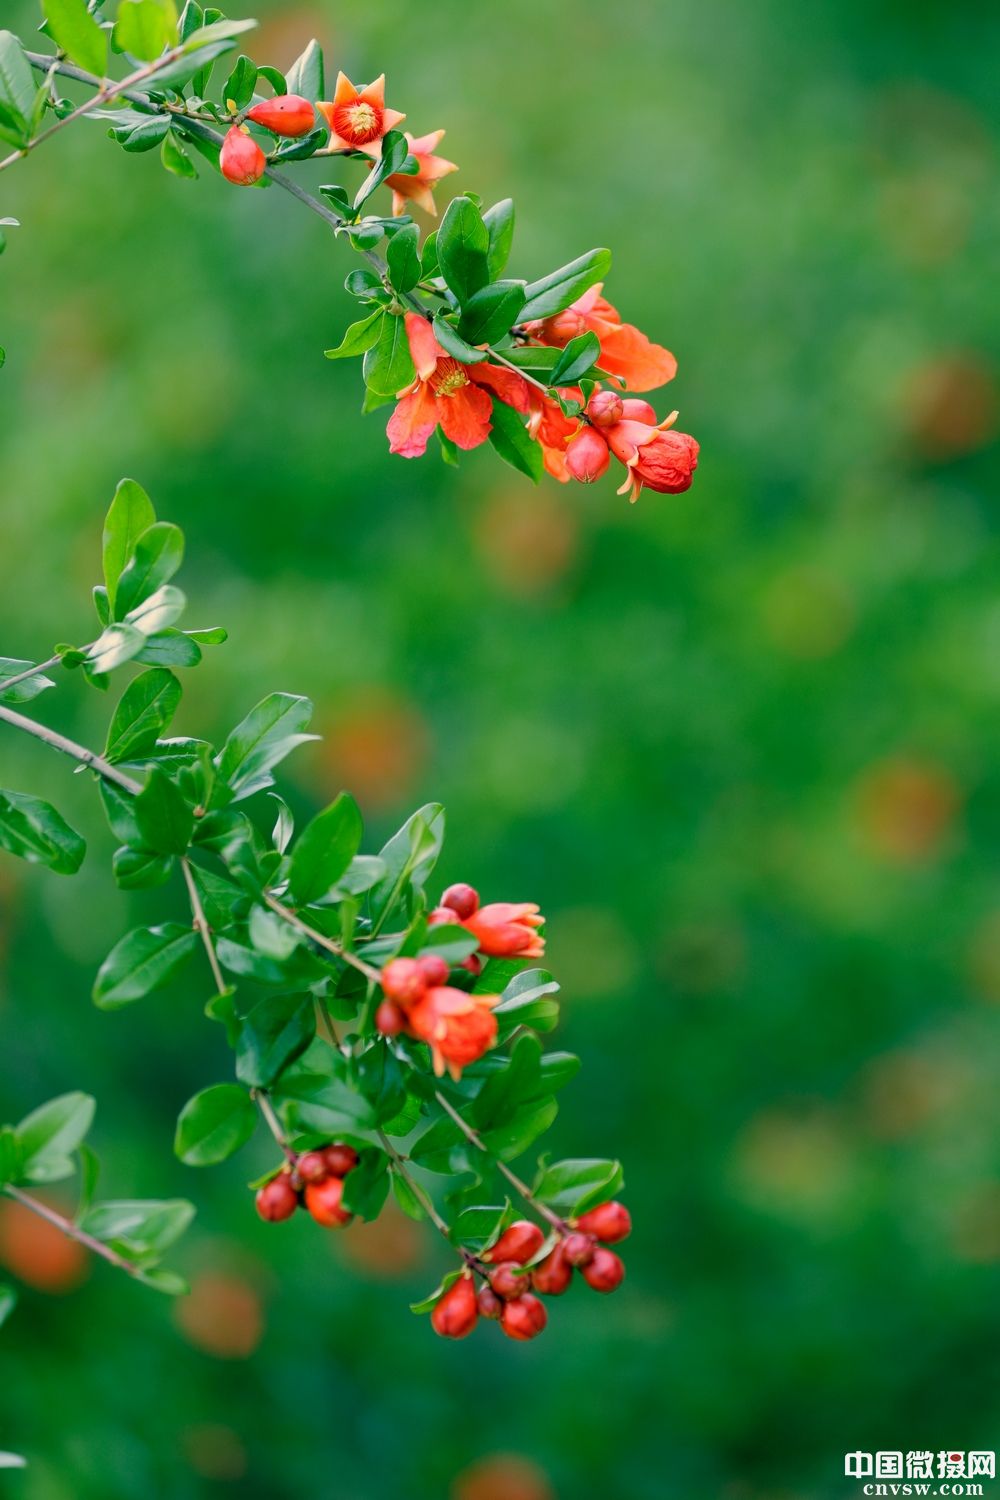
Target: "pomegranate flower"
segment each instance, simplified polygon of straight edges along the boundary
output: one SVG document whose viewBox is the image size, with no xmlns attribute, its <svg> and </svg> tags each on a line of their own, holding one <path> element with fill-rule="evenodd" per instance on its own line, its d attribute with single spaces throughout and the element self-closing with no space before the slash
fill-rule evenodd
<svg viewBox="0 0 1000 1500">
<path fill-rule="evenodd" d="M 682 493 L 689 488 L 698 462 L 699 444 L 691 435 L 670 430 L 678 412 L 673 412 L 665 421 L 654 426 L 645 420 L 626 417 L 603 432 L 611 451 L 627 468 L 627 477 L 618 494 L 630 493 L 630 501 L 634 503 L 643 487 L 662 493 Z"/>
<path fill-rule="evenodd" d="M 325 154 L 356 150 L 378 159 L 381 153 L 381 142 L 386 133 L 407 118 L 403 113 L 385 107 L 385 74 L 359 90 L 343 73 L 339 71 L 333 101 L 319 101 L 316 106 L 326 120 L 331 132 Z"/>
<path fill-rule="evenodd" d="M 392 214 L 397 217 L 406 212 L 408 199 L 435 218 L 437 212 L 432 190 L 440 179 L 458 169 L 456 164 L 434 153 L 445 133 L 442 128 L 417 139 L 408 132 L 404 132 L 411 154 L 418 163 L 419 171 L 415 174 L 395 173 L 386 178 L 386 184 L 392 191 Z"/>
<path fill-rule="evenodd" d="M 527 413 L 530 406 L 530 388 L 519 374 L 484 362 L 465 366 L 447 354 L 438 343 L 427 320 L 415 313 L 406 313 L 406 329 L 417 378 L 401 396 L 387 426 L 391 452 L 407 458 L 422 456 L 432 433 L 439 424 L 446 436 L 460 449 L 473 449 L 486 441 L 491 428 L 491 392 L 518 411 Z"/>
<path fill-rule="evenodd" d="M 430 987 L 407 1011 L 407 1029 L 412 1036 L 424 1041 L 430 1046 L 435 1075 L 440 1076 L 447 1070 L 457 1081 L 463 1069 L 481 1057 L 495 1044 L 498 1028 L 491 1008 L 498 1003 L 499 996 L 470 994 L 447 986 Z"/>
<path fill-rule="evenodd" d="M 491 957 L 516 958 L 535 958 L 544 955 L 545 941 L 536 929 L 543 925 L 544 920 L 536 903 L 497 902 L 482 906 L 462 923 L 478 939 L 481 952 Z"/>
<path fill-rule="evenodd" d="M 640 392 L 657 388 L 673 378 L 677 369 L 676 359 L 667 349 L 653 343 L 634 325 L 623 323 L 617 309 L 601 295 L 602 284 L 598 283 L 586 292 L 566 310 L 549 318 L 527 324 L 527 331 L 542 344 L 563 348 L 573 338 L 587 331 L 595 332 L 601 344 L 599 364 L 602 369 L 622 380 L 626 389 Z"/>
</svg>

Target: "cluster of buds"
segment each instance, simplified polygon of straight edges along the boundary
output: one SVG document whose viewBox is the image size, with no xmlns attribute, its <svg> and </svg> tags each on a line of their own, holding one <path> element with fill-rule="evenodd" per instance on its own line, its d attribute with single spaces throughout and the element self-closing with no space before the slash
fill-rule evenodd
<svg viewBox="0 0 1000 1500">
<path fill-rule="evenodd" d="M 568 442 L 565 454 L 566 467 L 571 478 L 587 483 L 602 477 L 608 467 L 612 453 L 626 468 L 626 478 L 618 493 L 629 493 L 633 502 L 644 487 L 662 493 L 680 493 L 689 488 L 698 459 L 699 445 L 691 435 L 671 430 L 678 414 L 676 410 L 660 423 L 651 404 L 641 398 L 624 398 L 612 390 L 602 389 L 593 394 L 585 407 L 585 422 Z"/>
<path fill-rule="evenodd" d="M 481 1316 L 499 1323 L 504 1335 L 516 1341 L 528 1341 L 543 1332 L 549 1318 L 541 1297 L 562 1295 L 568 1290 L 575 1268 L 593 1290 L 609 1294 L 620 1285 L 626 1272 L 621 1258 L 607 1246 L 624 1240 L 631 1231 L 631 1217 L 623 1204 L 611 1200 L 585 1213 L 559 1233 L 552 1246 L 538 1225 L 525 1219 L 508 1226 L 498 1241 L 478 1258 L 469 1255 L 463 1272 L 442 1295 L 432 1311 L 432 1328 L 442 1337 L 460 1339 L 470 1335 Z M 477 1292 L 475 1278 L 477 1274 L 483 1279 Z"/>
<path fill-rule="evenodd" d="M 358 1163 L 358 1155 L 353 1147 L 345 1143 L 332 1143 L 324 1147 L 305 1151 L 286 1163 L 281 1170 L 258 1190 L 255 1201 L 258 1214 L 267 1222 L 278 1222 L 290 1218 L 299 1206 L 305 1208 L 316 1222 L 327 1228 L 341 1228 L 349 1224 L 353 1215 L 343 1207 L 344 1180 Z"/>
<path fill-rule="evenodd" d="M 245 112 L 226 134 L 221 150 L 219 163 L 222 174 L 230 183 L 239 186 L 251 186 L 259 180 L 267 168 L 267 156 L 251 135 L 244 121 L 249 120 L 278 137 L 292 139 L 302 137 L 314 128 L 316 121 L 315 106 L 302 96 L 288 94 L 261 101 Z"/>
<path fill-rule="evenodd" d="M 435 1074 L 441 1077 L 446 1070 L 457 1080 L 463 1068 L 480 1059 L 496 1042 L 497 1022 L 491 1011 L 499 996 L 472 993 L 449 984 L 453 972 L 444 958 L 428 953 L 418 958 L 397 957 L 384 966 L 380 977 L 384 997 L 375 1014 L 376 1027 L 386 1037 L 404 1033 L 430 1046 Z M 536 903 L 492 903 L 481 907 L 478 893 L 468 884 L 455 884 L 445 891 L 440 906 L 428 914 L 428 925 L 460 924 L 476 938 L 480 949 L 455 966 L 477 977 L 482 969 L 482 957 L 531 958 L 544 954 L 544 939 L 538 931 L 544 920 Z"/>
</svg>

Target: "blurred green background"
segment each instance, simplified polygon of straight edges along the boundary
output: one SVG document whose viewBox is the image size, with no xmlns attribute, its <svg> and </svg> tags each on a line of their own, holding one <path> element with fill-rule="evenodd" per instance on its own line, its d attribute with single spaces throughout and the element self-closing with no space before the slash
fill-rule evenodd
<svg viewBox="0 0 1000 1500">
<path fill-rule="evenodd" d="M 999 550 L 995 533 L 998 397 L 996 10 L 855 0 L 804 7 L 787 0 L 484 6 L 269 0 L 251 52 L 286 66 L 313 33 L 356 81 L 387 71 L 389 100 L 418 132 L 445 125 L 454 186 L 518 201 L 515 273 L 533 276 L 597 243 L 614 247 L 611 300 L 680 358 L 679 378 L 659 397 L 703 443 L 694 489 L 628 506 L 611 484 L 533 489 L 484 449 L 453 470 L 388 457 L 382 413 L 361 421 L 356 369 L 322 360 L 352 314 L 341 284 L 353 257 L 286 196 L 176 181 L 82 123 L 1 179 L 0 211 L 21 218 L 1 267 L 0 651 L 38 658 L 56 640 L 89 639 L 101 519 L 119 475 L 133 473 L 188 535 L 190 623 L 229 625 L 232 640 L 189 676 L 177 731 L 218 733 L 275 687 L 313 696 L 323 742 L 297 754 L 288 771 L 301 810 L 353 787 L 376 845 L 418 801 L 440 797 L 451 817 L 442 880 L 470 879 L 490 898 L 540 900 L 566 1002 L 559 1042 L 585 1058 L 552 1135 L 560 1155 L 621 1155 L 636 1223 L 624 1290 L 608 1302 L 576 1288 L 530 1348 L 506 1344 L 491 1327 L 452 1347 L 406 1310 L 441 1268 L 431 1233 L 394 1218 L 331 1242 L 308 1223 L 258 1224 L 243 1184 L 268 1151 L 198 1175 L 171 1159 L 177 1107 L 230 1066 L 196 978 L 117 1016 L 90 1005 L 93 970 L 126 925 L 183 912 L 180 891 L 123 897 L 107 873 L 111 843 L 84 778 L 7 732 L 0 740 L 2 784 L 51 796 L 92 843 L 83 873 L 71 883 L 4 858 L 0 868 L 4 1117 L 72 1086 L 95 1092 L 107 1193 L 190 1194 L 200 1217 L 174 1261 L 194 1279 L 193 1296 L 177 1308 L 100 1267 L 26 1251 L 33 1280 L 0 1340 L 0 1442 L 31 1461 L 1 1489 L 24 1500 L 336 1496 L 338 1500 L 803 1500 L 858 1492 L 842 1475 L 845 1450 L 997 1448 L 1000 1210 L 996 1065 L 1000 986 Z M 73 678 L 38 708 L 48 722 L 98 740 L 109 706 Z M 34 7 L 7 0 L 3 23 L 28 28 Z M 0 1261 L 26 1260 L 7 1226 Z"/>
</svg>

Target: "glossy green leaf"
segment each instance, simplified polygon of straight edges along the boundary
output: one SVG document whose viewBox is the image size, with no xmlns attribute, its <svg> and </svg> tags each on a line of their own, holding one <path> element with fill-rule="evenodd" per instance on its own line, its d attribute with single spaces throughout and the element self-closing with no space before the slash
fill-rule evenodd
<svg viewBox="0 0 1000 1500">
<path fill-rule="evenodd" d="M 494 449 L 506 462 L 536 483 L 540 480 L 543 470 L 543 456 L 540 444 L 532 439 L 520 415 L 512 408 L 498 398 L 494 398 L 489 440 Z"/>
<path fill-rule="evenodd" d="M 390 1188 L 389 1158 L 380 1148 L 372 1148 L 361 1152 L 358 1164 L 344 1180 L 343 1207 L 363 1220 L 372 1221 L 379 1217 Z"/>
<path fill-rule="evenodd" d="M 577 384 L 581 377 L 594 367 L 600 356 L 601 348 L 599 339 L 593 331 L 587 331 L 569 341 L 559 354 L 549 378 L 549 383 L 556 386 L 572 386 Z"/>
<path fill-rule="evenodd" d="M 479 363 L 487 358 L 486 351 L 478 349 L 460 336 L 453 325 L 444 315 L 439 313 L 433 318 L 433 331 L 438 342 L 444 350 L 454 358 L 465 364 Z"/>
<path fill-rule="evenodd" d="M 349 326 L 340 345 L 325 351 L 325 357 L 332 359 L 352 357 L 365 353 L 378 339 L 384 315 L 380 309 Z"/>
<path fill-rule="evenodd" d="M 512 199 L 507 198 L 494 205 L 482 214 L 488 233 L 488 269 L 490 281 L 495 281 L 502 276 L 507 264 L 512 246 L 515 223 L 515 207 Z"/>
<path fill-rule="evenodd" d="M 298 745 L 317 737 L 304 732 L 312 716 L 313 705 L 309 699 L 284 693 L 273 693 L 260 702 L 230 734 L 217 759 L 220 776 L 230 789 L 234 800 L 240 800 L 272 784 L 271 769 Z"/>
<path fill-rule="evenodd" d="M 89 11 L 85 0 L 41 0 L 49 31 L 60 49 L 72 60 L 88 71 L 102 78 L 106 72 L 108 47 L 106 34 Z M 123 0 L 123 8 L 130 1 Z"/>
<path fill-rule="evenodd" d="M 146 492 L 132 479 L 123 479 L 119 484 L 106 518 L 103 539 L 103 570 L 109 603 L 113 616 L 115 609 L 118 581 L 123 571 L 132 560 L 139 537 L 155 523 L 155 512 Z"/>
<path fill-rule="evenodd" d="M 567 308 L 590 287 L 607 276 L 611 263 L 611 250 L 601 248 L 590 251 L 527 286 L 525 306 L 522 311 L 523 320 L 549 317 Z"/>
<path fill-rule="evenodd" d="M 488 256 L 490 244 L 489 232 L 480 211 L 469 197 L 460 194 L 449 204 L 437 233 L 436 249 L 440 271 L 447 285 L 463 307 L 473 295 L 490 281 Z"/>
<path fill-rule="evenodd" d="M 80 1219 L 80 1227 L 99 1241 L 113 1244 L 132 1258 L 160 1255 L 184 1233 L 194 1217 L 194 1206 L 186 1200 L 129 1200 L 107 1201 L 93 1205 Z"/>
<path fill-rule="evenodd" d="M 0 848 L 29 862 L 42 864 L 60 874 L 74 874 L 81 867 L 87 844 L 49 803 L 32 795 L 10 791 L 0 791 Z"/>
<path fill-rule="evenodd" d="M 173 856 L 161 855 L 144 849 L 124 847 L 115 851 L 112 861 L 113 876 L 119 888 L 125 890 L 151 889 L 163 885 L 169 878 L 173 868 Z"/>
<path fill-rule="evenodd" d="M 243 1083 L 253 1086 L 269 1086 L 288 1065 L 304 1051 L 314 1037 L 316 1028 L 314 1004 L 311 995 L 271 995 L 255 1005 L 244 1020 L 237 1045 L 236 1074 Z"/>
<path fill-rule="evenodd" d="M 288 874 L 289 890 L 296 904 L 305 905 L 319 900 L 330 892 L 346 872 L 359 848 L 363 832 L 363 821 L 356 803 L 348 793 L 342 792 L 331 805 L 313 819 L 294 842 Z"/>
<path fill-rule="evenodd" d="M 518 320 L 525 301 L 524 283 L 516 281 L 498 281 L 480 289 L 465 303 L 458 327 L 459 336 L 473 345 L 498 343 Z"/>
<path fill-rule="evenodd" d="M 5 1284 L 0 1284 L 0 1328 L 5 1323 L 16 1305 L 17 1297 L 13 1288 Z"/>
<path fill-rule="evenodd" d="M 543 1167 L 534 1185 L 534 1192 L 538 1198 L 556 1212 L 565 1216 L 581 1213 L 601 1202 L 613 1198 L 623 1187 L 623 1174 L 619 1161 L 600 1159 L 568 1159 Z"/>
<path fill-rule="evenodd" d="M 46 1170 L 46 1162 L 55 1159 L 59 1164 L 77 1150 L 91 1126 L 95 1109 L 95 1100 L 83 1092 L 71 1092 L 51 1100 L 28 1115 L 18 1124 L 16 1132 L 21 1154 L 20 1177 L 24 1181 L 53 1180 Z"/>
<path fill-rule="evenodd" d="M 194 163 L 184 150 L 180 140 L 172 130 L 162 139 L 160 160 L 165 169 L 173 175 L 185 179 L 197 179 L 198 173 Z"/>
<path fill-rule="evenodd" d="M 26 58 L 19 39 L 8 30 L 0 30 L 0 99 L 10 110 L 16 123 L 26 128 L 32 116 L 37 90 L 31 67 Z"/>
<path fill-rule="evenodd" d="M 147 528 L 135 541 L 132 557 L 123 570 L 117 584 L 115 599 L 115 617 L 121 620 L 175 575 L 183 560 L 184 544 L 183 535 L 178 527 L 169 522 L 156 522 Z"/>
<path fill-rule="evenodd" d="M 194 824 L 193 809 L 186 801 L 178 786 L 158 767 L 154 766 L 150 771 L 145 785 L 136 797 L 134 807 L 137 826 L 145 847 L 159 854 L 183 854 L 190 843 Z"/>
<path fill-rule="evenodd" d="M 155 749 L 156 742 L 169 726 L 182 695 L 180 683 L 169 670 L 154 668 L 139 675 L 125 691 L 115 710 L 109 730 L 104 755 L 111 762 L 140 758 Z"/>
<path fill-rule="evenodd" d="M 409 146 L 402 132 L 389 130 L 382 139 L 380 157 L 360 186 L 353 201 L 353 208 L 357 211 L 388 176 L 403 171 L 410 153 Z"/>
<path fill-rule="evenodd" d="M 379 395 L 393 396 L 412 383 L 415 377 L 415 371 L 406 330 L 405 317 L 388 312 L 383 313 L 377 341 L 364 355 L 364 378 L 367 385 Z"/>
<path fill-rule="evenodd" d="M 324 67 L 322 50 L 318 42 L 313 38 L 286 73 L 286 91 L 304 97 L 312 103 L 325 97 Z"/>
<path fill-rule="evenodd" d="M 5 680 L 18 676 L 35 665 L 31 661 L 0 657 L 0 702 L 13 704 L 29 701 L 47 689 L 55 686 L 54 680 L 43 674 L 36 673 L 12 687 L 4 688 Z"/>
<path fill-rule="evenodd" d="M 246 1090 L 237 1084 L 226 1083 L 208 1087 L 196 1095 L 185 1105 L 178 1119 L 174 1145 L 176 1155 L 189 1166 L 204 1166 L 217 1164 L 227 1159 L 248 1141 L 254 1132 L 257 1119 L 255 1107 Z"/>
<path fill-rule="evenodd" d="M 121 0 L 113 33 L 116 48 L 142 61 L 152 61 L 177 41 L 177 13 L 173 0 Z M 51 4 L 53 0 L 45 0 L 45 4 Z"/>
<path fill-rule="evenodd" d="M 170 981 L 190 958 L 198 943 L 198 935 L 189 927 L 174 922 L 152 927 L 135 929 L 120 940 L 110 952 L 98 971 L 93 990 L 93 1000 L 101 1009 L 116 1009 L 133 1002 Z"/>
<path fill-rule="evenodd" d="M 445 827 L 445 812 L 441 804 L 431 803 L 424 806 L 414 813 L 382 849 L 379 856 L 385 866 L 385 874 L 372 889 L 369 897 L 370 909 L 377 928 L 402 898 L 408 885 L 418 891 L 422 889 L 435 864 L 443 842 Z"/>
<path fill-rule="evenodd" d="M 416 224 L 409 224 L 390 237 L 386 250 L 386 257 L 391 283 L 397 291 L 404 294 L 413 289 L 421 278 L 421 260 L 419 248 L 419 231 Z"/>
</svg>

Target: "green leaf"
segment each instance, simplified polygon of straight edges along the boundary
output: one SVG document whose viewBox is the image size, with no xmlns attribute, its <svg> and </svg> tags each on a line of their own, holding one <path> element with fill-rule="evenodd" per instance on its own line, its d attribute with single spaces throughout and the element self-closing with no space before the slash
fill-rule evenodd
<svg viewBox="0 0 1000 1500">
<path fill-rule="evenodd" d="M 379 309 L 349 326 L 340 345 L 325 351 L 325 357 L 332 359 L 351 357 L 361 354 L 371 348 L 378 338 L 381 328 L 384 315 L 383 310 Z"/>
<path fill-rule="evenodd" d="M 359 848 L 363 832 L 363 821 L 355 800 L 346 792 L 338 795 L 333 803 L 310 822 L 295 841 L 288 872 L 289 889 L 297 905 L 307 905 L 327 895 L 346 872 Z"/>
<path fill-rule="evenodd" d="M 391 283 L 398 292 L 405 294 L 411 290 L 421 278 L 421 261 L 419 249 L 419 231 L 416 224 L 410 224 L 393 234 L 386 247 L 386 257 Z"/>
<path fill-rule="evenodd" d="M 104 754 L 106 759 L 114 762 L 143 757 L 155 749 L 157 741 L 169 725 L 182 696 L 181 685 L 170 671 L 155 667 L 139 675 L 127 688 L 116 708 L 110 726 Z"/>
<path fill-rule="evenodd" d="M 517 281 L 498 281 L 480 289 L 466 302 L 458 327 L 459 335 L 471 345 L 494 344 L 503 338 L 518 320 L 525 301 L 524 283 Z"/>
<path fill-rule="evenodd" d="M 241 1081 L 249 1086 L 268 1087 L 292 1061 L 303 1053 L 315 1035 L 316 1028 L 314 1004 L 311 994 L 269 996 L 255 1005 L 244 1020 L 237 1046 L 236 1074 Z"/>
<path fill-rule="evenodd" d="M 0 1470 L 5 1469 L 20 1469 L 27 1467 L 27 1460 L 21 1455 L 6 1451 L 0 1451 Z"/>
<path fill-rule="evenodd" d="M 81 867 L 87 844 L 49 803 L 32 795 L 10 791 L 0 791 L 0 848 L 29 862 L 42 864 L 60 874 L 74 874 Z"/>
<path fill-rule="evenodd" d="M 274 1093 L 286 1102 L 287 1115 L 294 1127 L 324 1136 L 328 1139 L 352 1135 L 363 1142 L 377 1124 L 376 1112 L 370 1101 L 356 1089 L 348 1074 L 348 1065 L 343 1056 L 326 1046 L 326 1070 L 321 1073 L 295 1071 L 278 1080 Z"/>
<path fill-rule="evenodd" d="M 85 0 L 42 0 L 42 5 L 48 24 L 48 29 L 58 46 L 72 61 L 102 78 L 107 70 L 107 36 L 88 9 Z M 130 0 L 123 0 L 122 10 Z M 125 46 L 124 50 L 133 50 Z"/>
<path fill-rule="evenodd" d="M 534 1186 L 535 1195 L 557 1213 L 564 1216 L 580 1214 L 589 1208 L 614 1197 L 623 1187 L 623 1174 L 619 1161 L 597 1159 L 568 1159 L 543 1167 Z"/>
<path fill-rule="evenodd" d="M 389 1158 L 379 1147 L 362 1151 L 358 1164 L 344 1180 L 343 1207 L 365 1221 L 372 1221 L 378 1217 L 384 1205 L 390 1187 Z"/>
<path fill-rule="evenodd" d="M 3 687 L 4 681 L 32 668 L 35 664 L 30 661 L 0 657 L 0 702 L 15 703 L 29 701 L 47 689 L 55 686 L 54 680 L 38 672 L 7 690 Z"/>
<path fill-rule="evenodd" d="M 514 1044 L 509 1055 L 485 1082 L 474 1103 L 472 1117 L 477 1127 L 485 1129 L 495 1127 L 510 1119 L 521 1105 L 532 1098 L 537 1089 L 540 1075 L 541 1046 L 536 1036 L 529 1033 L 519 1036 Z"/>
<path fill-rule="evenodd" d="M 190 844 L 194 823 L 194 814 L 177 785 L 159 767 L 153 766 L 142 790 L 135 798 L 134 807 L 136 823 L 145 847 L 159 854 L 183 854 Z"/>
<path fill-rule="evenodd" d="M 558 1105 L 552 1097 L 524 1103 L 509 1120 L 499 1127 L 483 1132 L 481 1138 L 491 1153 L 503 1160 L 510 1160 L 520 1155 L 550 1127 L 558 1112 Z"/>
<path fill-rule="evenodd" d="M 123 623 L 133 626 L 147 636 L 160 634 L 171 627 L 186 607 L 186 598 L 181 590 L 170 584 L 163 584 L 127 613 Z"/>
<path fill-rule="evenodd" d="M 106 518 L 103 539 L 103 569 L 109 604 L 114 617 L 118 581 L 123 571 L 133 558 L 138 539 L 155 521 L 155 511 L 146 493 L 133 479 L 123 479 L 119 484 Z"/>
<path fill-rule="evenodd" d="M 313 706 L 309 699 L 284 693 L 273 693 L 261 701 L 231 732 L 216 760 L 220 775 L 231 791 L 233 800 L 241 800 L 272 784 L 271 769 L 295 747 L 317 737 L 304 732 L 312 716 Z"/>
<path fill-rule="evenodd" d="M 365 353 L 363 370 L 366 385 L 380 395 L 393 396 L 413 382 L 415 371 L 403 316 L 385 312 L 376 343 Z"/>
<path fill-rule="evenodd" d="M 83 1092 L 70 1092 L 47 1102 L 24 1118 L 17 1127 L 17 1137 L 21 1153 L 20 1177 L 25 1181 L 53 1180 L 46 1170 L 46 1163 L 53 1161 L 58 1166 L 78 1148 L 89 1130 L 95 1112 L 95 1100 Z"/>
<path fill-rule="evenodd" d="M 142 61 L 152 61 L 177 40 L 177 15 L 173 0 L 121 0 L 113 33 L 115 48 Z M 46 0 L 47 5 L 53 0 Z"/>
<path fill-rule="evenodd" d="M 601 348 L 598 336 L 593 331 L 588 331 L 570 340 L 562 350 L 552 370 L 548 383 L 557 386 L 572 386 L 597 363 L 600 356 Z"/>
<path fill-rule="evenodd" d="M 502 1205 L 474 1205 L 464 1208 L 456 1217 L 451 1227 L 451 1239 L 454 1244 L 463 1246 L 479 1254 L 497 1240 L 511 1209 L 508 1199 Z"/>
<path fill-rule="evenodd" d="M 142 631 L 130 624 L 118 623 L 107 627 L 92 645 L 85 658 L 87 668 L 96 675 L 103 675 L 137 656 L 147 646 L 147 638 Z"/>
<path fill-rule="evenodd" d="M 112 1243 L 131 1258 L 159 1256 L 183 1234 L 194 1218 L 194 1206 L 186 1200 L 123 1200 L 102 1202 L 91 1207 L 79 1221 L 81 1229 L 104 1243 Z"/>
<path fill-rule="evenodd" d="M 101 965 L 93 989 L 93 1001 L 101 1008 L 107 1010 L 116 1009 L 139 999 L 172 979 L 190 957 L 197 945 L 198 936 L 190 927 L 175 923 L 167 923 L 155 927 L 135 929 L 118 942 Z"/>
<path fill-rule="evenodd" d="M 0 99 L 9 107 L 18 124 L 25 127 L 25 133 L 21 139 L 26 139 L 26 127 L 32 116 L 37 92 L 33 74 L 20 42 L 9 30 L 0 30 Z"/>
<path fill-rule="evenodd" d="M 20 1172 L 21 1158 L 20 1144 L 15 1130 L 9 1125 L 0 1126 L 0 1186 L 7 1182 L 16 1180 Z"/>
<path fill-rule="evenodd" d="M 258 23 L 255 19 L 230 20 L 223 18 L 201 27 L 189 35 L 184 42 L 184 52 L 191 53 L 202 50 L 221 41 L 231 41 L 237 37 L 257 27 Z M 158 78 L 163 76 L 157 73 Z"/>
<path fill-rule="evenodd" d="M 160 160 L 165 169 L 173 175 L 186 179 L 197 179 L 198 175 L 197 170 L 193 162 L 184 150 L 176 134 L 171 131 L 162 140 Z"/>
<path fill-rule="evenodd" d="M 212 1086 L 195 1095 L 183 1108 L 178 1120 L 174 1146 L 176 1155 L 189 1166 L 205 1166 L 220 1163 L 233 1154 L 249 1140 L 256 1126 L 256 1111 L 247 1091 L 237 1084 L 227 1083 Z"/>
<path fill-rule="evenodd" d="M 133 653 L 132 659 L 143 664 L 171 667 L 187 667 L 196 665 L 201 659 L 202 653 L 195 637 L 197 632 L 184 632 L 171 628 L 144 638 L 141 648 Z M 125 625 L 113 628 L 126 629 Z"/>
<path fill-rule="evenodd" d="M 478 349 L 461 338 L 454 326 L 443 314 L 437 313 L 433 320 L 433 331 L 436 339 L 443 349 L 454 358 L 465 364 L 477 363 L 487 359 L 486 351 Z"/>
<path fill-rule="evenodd" d="M 403 1177 L 396 1166 L 392 1165 L 390 1169 L 392 1189 L 395 1200 L 404 1213 L 414 1220 L 421 1221 L 427 1217 L 425 1209 L 407 1179 Z"/>
<path fill-rule="evenodd" d="M 540 444 L 532 439 L 520 415 L 498 398 L 494 398 L 489 440 L 494 449 L 507 463 L 537 483 L 540 479 L 543 471 L 543 456 Z"/>
<path fill-rule="evenodd" d="M 524 321 L 548 317 L 567 308 L 591 286 L 606 277 L 611 265 L 611 252 L 606 248 L 592 250 L 526 287 L 526 302 L 521 315 Z"/>
<path fill-rule="evenodd" d="M 124 847 L 115 851 L 112 861 L 113 876 L 118 887 L 125 890 L 151 889 L 163 885 L 169 878 L 173 868 L 173 857 L 168 855 L 160 855 L 145 849 Z"/>
<path fill-rule="evenodd" d="M 238 109 L 245 109 L 251 104 L 258 76 L 258 68 L 252 59 L 245 54 L 241 54 L 223 87 L 222 96 L 225 102 L 232 101 Z"/>
<path fill-rule="evenodd" d="M 488 252 L 488 268 L 490 281 L 495 281 L 502 275 L 508 261 L 512 245 L 515 222 L 515 209 L 513 199 L 507 198 L 499 202 L 486 211 L 483 216 L 488 232 L 489 239 Z"/>
<path fill-rule="evenodd" d="M 286 75 L 286 91 L 304 97 L 311 102 L 323 99 L 325 94 L 323 54 L 319 43 L 313 38 L 291 66 Z"/>
<path fill-rule="evenodd" d="M 4 1324 L 16 1305 L 17 1297 L 14 1289 L 5 1284 L 0 1284 L 0 1327 Z"/>
<path fill-rule="evenodd" d="M 559 985 L 546 970 L 531 969 L 518 972 L 503 989 L 500 1002 L 494 1007 L 494 1014 L 498 1017 L 502 1036 L 522 1025 L 541 1031 L 551 1030 L 557 1024 L 559 1012 L 557 1002 L 549 997 L 559 992 Z M 475 986 L 476 991 L 482 993 L 496 993 L 495 969 L 501 967 L 494 962 L 489 964 Z"/>
<path fill-rule="evenodd" d="M 135 541 L 132 557 L 118 579 L 115 601 L 115 618 L 121 620 L 175 575 L 183 560 L 184 544 L 183 534 L 177 526 L 167 522 L 156 522 L 147 528 Z"/>
<path fill-rule="evenodd" d="M 356 212 L 387 177 L 404 169 L 410 153 L 409 145 L 404 135 L 399 131 L 389 130 L 382 139 L 380 157 L 360 186 L 353 201 L 353 207 Z"/>
<path fill-rule="evenodd" d="M 188 1294 L 190 1290 L 189 1283 L 177 1273 L 166 1268 L 155 1266 L 140 1269 L 134 1278 L 150 1288 L 169 1296 L 180 1296 Z"/>
<path fill-rule="evenodd" d="M 447 285 L 463 307 L 490 279 L 488 256 L 490 241 L 489 232 L 479 210 L 469 197 L 460 194 L 449 204 L 437 234 L 436 248 L 440 271 Z"/>
<path fill-rule="evenodd" d="M 441 804 L 429 803 L 415 812 L 382 849 L 379 856 L 385 866 L 385 874 L 372 889 L 369 900 L 376 931 L 401 898 L 408 883 L 416 892 L 422 889 L 436 862 L 443 842 L 445 827 L 445 812 Z"/>
</svg>

